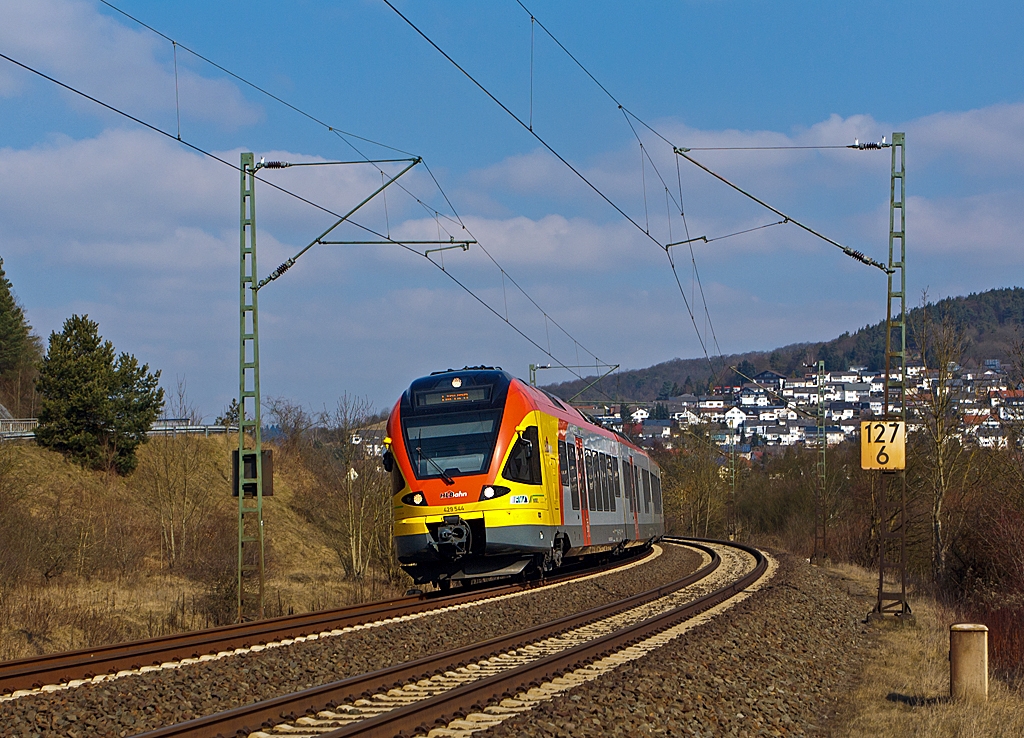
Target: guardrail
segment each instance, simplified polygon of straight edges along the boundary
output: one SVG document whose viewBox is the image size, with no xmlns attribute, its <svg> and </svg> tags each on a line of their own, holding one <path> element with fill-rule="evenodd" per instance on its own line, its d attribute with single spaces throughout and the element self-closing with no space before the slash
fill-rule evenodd
<svg viewBox="0 0 1024 738">
<path fill-rule="evenodd" d="M 238 432 L 238 425 L 225 426 L 221 425 L 164 425 L 158 420 L 148 432 L 148 436 L 175 436 L 181 434 L 194 435 L 198 434 L 206 436 Z M 35 429 L 39 423 L 38 419 L 32 418 L 30 419 L 0 419 L 0 440 L 15 439 L 30 439 L 35 437 Z"/>
<path fill-rule="evenodd" d="M 38 425 L 38 420 L 34 418 L 29 419 L 0 419 L 0 438 L 30 438 L 34 437 L 34 430 Z"/>
</svg>

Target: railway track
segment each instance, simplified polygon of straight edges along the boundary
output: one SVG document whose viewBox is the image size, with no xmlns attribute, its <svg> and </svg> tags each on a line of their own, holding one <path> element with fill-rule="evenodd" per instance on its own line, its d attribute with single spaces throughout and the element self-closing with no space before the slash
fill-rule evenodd
<svg viewBox="0 0 1024 738">
<path fill-rule="evenodd" d="M 351 629 L 371 623 L 385 623 L 438 610 L 496 598 L 591 575 L 594 569 L 586 568 L 543 579 L 496 587 L 478 588 L 452 594 L 432 593 L 326 611 L 269 619 L 193 632 L 0 663 L 0 704 L 31 694 L 58 691 L 120 678 L 128 675 L 228 658 L 239 653 L 286 646 L 296 643 L 341 635 Z M 634 556 L 622 560 L 621 565 L 629 565 L 638 559 Z"/>
<path fill-rule="evenodd" d="M 678 635 L 698 615 L 726 603 L 763 578 L 770 563 L 758 550 L 735 543 L 667 539 L 703 551 L 706 563 L 694 573 L 646 592 L 506 636 L 246 706 L 145 733 L 144 738 L 201 737 L 245 735 L 254 738 L 283 735 L 338 738 L 360 736 L 426 735 L 432 728 L 442 735 L 467 735 L 493 725 L 583 681 L 593 679 L 624 662 L 638 658 Z"/>
</svg>

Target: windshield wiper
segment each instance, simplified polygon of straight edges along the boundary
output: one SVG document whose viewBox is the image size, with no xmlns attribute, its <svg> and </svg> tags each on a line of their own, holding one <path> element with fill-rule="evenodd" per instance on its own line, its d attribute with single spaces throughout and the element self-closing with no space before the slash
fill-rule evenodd
<svg viewBox="0 0 1024 738">
<path fill-rule="evenodd" d="M 454 479 L 446 473 L 446 471 L 439 466 L 432 458 L 427 456 L 422 453 L 421 447 L 417 446 L 416 450 L 419 458 L 427 461 L 439 472 L 440 476 L 445 483 L 452 486 L 454 483 Z"/>
</svg>

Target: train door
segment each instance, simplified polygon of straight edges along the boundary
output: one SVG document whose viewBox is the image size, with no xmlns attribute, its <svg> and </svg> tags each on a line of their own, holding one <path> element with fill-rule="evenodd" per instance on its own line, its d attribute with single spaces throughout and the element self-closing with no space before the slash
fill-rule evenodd
<svg viewBox="0 0 1024 738">
<path fill-rule="evenodd" d="M 636 521 L 637 531 L 637 541 L 640 537 L 640 465 L 633 463 L 633 520 Z M 633 458 L 630 456 L 630 462 L 633 462 Z"/>
<path fill-rule="evenodd" d="M 640 531 L 638 515 L 638 502 L 637 485 L 636 466 L 634 465 L 632 453 L 629 457 L 629 465 L 627 472 L 630 482 L 630 506 L 632 510 L 635 537 L 634 540 L 640 540 Z"/>
<path fill-rule="evenodd" d="M 568 465 L 568 447 L 566 441 L 562 438 L 558 439 L 559 492 L 558 496 L 560 512 L 560 524 L 565 526 L 565 512 L 567 508 L 573 509 L 570 505 L 571 500 L 566 500 L 567 495 L 571 497 L 570 484 L 570 471 Z"/>
<path fill-rule="evenodd" d="M 580 485 L 581 509 L 583 537 L 583 542 L 585 546 L 591 546 L 591 537 L 589 513 L 589 485 L 593 482 L 587 479 L 584 455 L 583 440 L 578 434 L 575 438 L 577 471 Z"/>
</svg>

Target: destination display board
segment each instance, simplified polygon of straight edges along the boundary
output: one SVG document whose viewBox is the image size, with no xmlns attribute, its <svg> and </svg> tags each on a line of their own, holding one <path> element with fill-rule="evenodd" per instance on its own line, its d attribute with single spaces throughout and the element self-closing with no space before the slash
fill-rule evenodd
<svg viewBox="0 0 1024 738">
<path fill-rule="evenodd" d="M 420 407 L 485 401 L 489 399 L 490 387 L 471 387 L 464 389 L 457 389 L 417 393 L 417 403 Z"/>
</svg>

